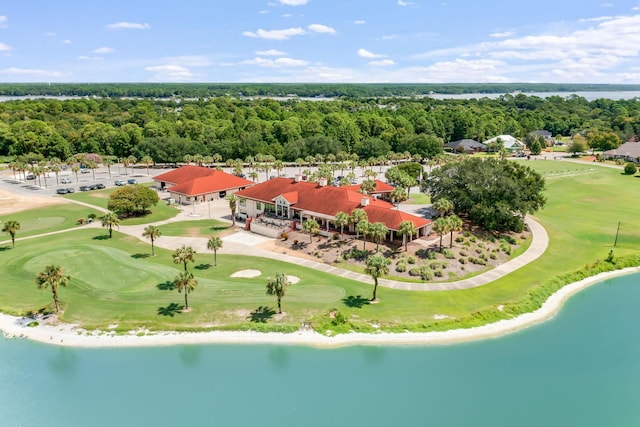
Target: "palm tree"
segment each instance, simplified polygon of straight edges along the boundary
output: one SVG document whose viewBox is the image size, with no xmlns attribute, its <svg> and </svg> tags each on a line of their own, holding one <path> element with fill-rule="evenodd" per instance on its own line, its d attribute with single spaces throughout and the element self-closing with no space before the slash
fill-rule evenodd
<svg viewBox="0 0 640 427">
<path fill-rule="evenodd" d="M 222 242 L 221 238 L 217 237 L 212 237 L 208 240 L 207 245 L 208 249 L 213 251 L 214 253 L 214 266 L 217 266 L 217 250 L 221 248 L 222 246 Z"/>
<path fill-rule="evenodd" d="M 374 281 L 374 285 L 373 294 L 371 301 L 376 301 L 377 295 L 378 279 L 383 276 L 389 274 L 389 265 L 391 261 L 387 258 L 380 255 L 374 255 L 367 258 L 366 263 L 365 273 L 371 276 Z"/>
<path fill-rule="evenodd" d="M 50 286 L 52 290 L 56 313 L 59 312 L 59 302 L 57 292 L 58 285 L 66 287 L 71 277 L 64 275 L 61 267 L 56 265 L 47 265 L 44 271 L 37 273 L 36 278 L 36 282 L 38 289 L 45 289 Z"/>
<path fill-rule="evenodd" d="M 2 232 L 7 233 L 10 235 L 12 242 L 12 247 L 15 248 L 15 238 L 16 234 L 20 229 L 20 224 L 18 221 L 12 220 L 7 220 L 2 228 Z"/>
<path fill-rule="evenodd" d="M 54 164 L 49 167 L 49 170 L 55 174 L 56 178 L 56 185 L 59 185 L 59 174 L 61 171 L 61 167 L 56 164 Z"/>
<path fill-rule="evenodd" d="M 277 160 L 273 162 L 273 166 L 275 170 L 276 170 L 278 175 L 280 175 L 283 168 L 284 168 L 284 164 L 283 161 L 279 160 Z"/>
<path fill-rule="evenodd" d="M 356 225 L 363 220 L 368 220 L 368 217 L 365 210 L 358 207 L 351 212 L 351 224 L 355 224 Z M 359 234 L 356 226 L 356 234 L 357 232 L 356 239 L 360 238 L 359 237 Z"/>
<path fill-rule="evenodd" d="M 433 223 L 433 224 L 432 228 L 434 232 L 440 236 L 439 249 L 442 250 L 442 241 L 443 235 L 447 233 L 449 230 L 449 221 L 444 217 L 438 217 Z"/>
<path fill-rule="evenodd" d="M 77 165 L 73 165 L 71 169 L 74 174 L 75 174 L 76 178 L 76 182 L 78 183 L 79 182 L 78 175 L 79 170 L 80 172 L 80 167 Z"/>
<path fill-rule="evenodd" d="M 185 270 L 185 271 L 179 273 L 173 281 L 173 285 L 178 291 L 180 294 L 184 289 L 185 305 L 185 310 L 189 310 L 188 301 L 188 294 L 195 289 L 197 285 L 197 281 L 194 277 L 192 273 L 190 273 Z"/>
<path fill-rule="evenodd" d="M 232 221 L 232 226 L 236 226 L 236 221 L 235 216 L 239 199 L 235 194 L 231 193 L 225 196 L 225 198 L 229 203 L 229 207 L 231 211 Z"/>
<path fill-rule="evenodd" d="M 119 227 L 120 221 L 117 215 L 113 212 L 107 212 L 101 219 L 102 227 L 106 227 L 108 229 L 109 233 L 109 238 L 113 237 L 112 236 L 112 233 L 113 227 Z"/>
<path fill-rule="evenodd" d="M 98 167 L 98 163 L 96 161 L 92 160 L 90 161 L 88 161 L 86 166 L 90 169 L 91 169 L 92 173 L 93 180 L 95 181 L 95 169 L 99 168 Z"/>
<path fill-rule="evenodd" d="M 131 155 L 126 158 L 127 162 L 131 167 L 131 171 L 132 175 L 134 173 L 133 168 L 135 165 L 137 161 L 136 157 L 132 155 Z"/>
<path fill-rule="evenodd" d="M 418 233 L 413 222 L 409 221 L 404 221 L 400 223 L 398 233 L 403 236 L 403 243 L 405 247 L 405 251 L 407 251 L 408 242 L 412 237 L 414 235 Z"/>
<path fill-rule="evenodd" d="M 275 295 L 277 298 L 278 310 L 278 314 L 282 314 L 281 303 L 281 299 L 285 296 L 286 288 L 290 283 L 287 277 L 284 273 L 276 273 L 275 278 L 269 278 L 266 286 L 268 295 Z"/>
<path fill-rule="evenodd" d="M 258 177 L 258 172 L 254 170 L 249 173 L 249 176 L 252 180 L 255 184 L 255 182 Z"/>
<path fill-rule="evenodd" d="M 356 231 L 357 235 L 362 234 L 363 238 L 363 250 L 367 249 L 366 248 L 366 237 L 369 232 L 371 225 L 367 219 L 363 219 L 356 224 Z"/>
<path fill-rule="evenodd" d="M 403 187 L 396 187 L 391 193 L 391 197 L 393 201 L 398 204 L 397 205 L 398 209 L 401 202 L 405 201 L 409 198 L 408 197 Z"/>
<path fill-rule="evenodd" d="M 148 155 L 146 155 L 142 157 L 141 162 L 142 163 L 146 166 L 147 170 L 147 175 L 149 175 L 149 168 L 154 162 L 152 157 Z"/>
<path fill-rule="evenodd" d="M 104 156 L 103 159 L 102 164 L 106 167 L 107 167 L 109 176 L 111 179 L 111 175 L 110 168 L 115 162 L 116 158 L 113 156 Z"/>
<path fill-rule="evenodd" d="M 450 235 L 450 248 L 452 247 L 453 241 L 453 233 L 462 230 L 463 223 L 462 219 L 455 215 L 452 215 L 447 218 L 448 222 L 449 229 Z"/>
<path fill-rule="evenodd" d="M 372 238 L 376 243 L 376 252 L 378 251 L 379 245 L 384 239 L 388 231 L 388 229 L 384 223 L 380 222 L 376 222 L 371 225 L 369 232 Z"/>
<path fill-rule="evenodd" d="M 340 227 L 340 235 L 341 241 L 343 238 L 343 234 L 344 226 L 348 225 L 351 220 L 350 216 L 346 213 L 344 212 L 338 212 L 335 216 L 334 221 L 333 221 L 335 225 L 336 226 Z"/>
<path fill-rule="evenodd" d="M 360 192 L 370 195 L 374 192 L 377 186 L 376 182 L 372 180 L 366 180 L 361 183 L 360 188 Z"/>
<path fill-rule="evenodd" d="M 142 236 L 146 238 L 150 239 L 152 248 L 152 256 L 155 256 L 154 249 L 154 241 L 160 237 L 161 236 L 161 232 L 159 228 L 158 227 L 153 225 L 148 225 L 143 231 Z"/>
<path fill-rule="evenodd" d="M 318 223 L 315 219 L 311 218 L 306 220 L 303 224 L 303 230 L 308 233 L 309 233 L 310 239 L 310 243 L 312 243 L 312 238 L 313 234 L 315 234 L 319 232 L 319 225 Z"/>
<path fill-rule="evenodd" d="M 173 262 L 176 264 L 183 264 L 185 273 L 187 270 L 187 263 L 196 261 L 194 257 L 196 252 L 191 246 L 187 246 L 183 245 L 182 247 L 175 250 L 173 254 Z"/>
<path fill-rule="evenodd" d="M 295 161 L 295 164 L 298 166 L 299 170 L 299 174 L 302 174 L 302 167 L 305 163 L 305 160 L 301 158 L 297 158 Z"/>
<path fill-rule="evenodd" d="M 447 214 L 453 210 L 453 203 L 448 199 L 443 197 L 433 202 L 432 208 L 438 212 L 438 216 L 442 217 L 443 216 Z"/>
</svg>

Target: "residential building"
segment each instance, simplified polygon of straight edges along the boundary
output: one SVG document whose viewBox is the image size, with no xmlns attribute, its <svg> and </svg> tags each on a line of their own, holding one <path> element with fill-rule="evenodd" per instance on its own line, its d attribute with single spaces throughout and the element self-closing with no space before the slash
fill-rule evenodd
<svg viewBox="0 0 640 427">
<path fill-rule="evenodd" d="M 608 150 L 603 152 L 604 156 L 608 159 L 614 158 L 619 158 L 624 160 L 633 162 L 640 163 L 640 142 L 632 141 L 628 141 L 621 145 L 616 149 Z"/>
<path fill-rule="evenodd" d="M 444 144 L 445 150 L 451 151 L 455 153 L 463 152 L 468 154 L 478 152 L 483 152 L 487 151 L 487 146 L 480 142 L 476 141 L 472 139 L 461 139 L 463 140 L 452 141 Z"/>
</svg>

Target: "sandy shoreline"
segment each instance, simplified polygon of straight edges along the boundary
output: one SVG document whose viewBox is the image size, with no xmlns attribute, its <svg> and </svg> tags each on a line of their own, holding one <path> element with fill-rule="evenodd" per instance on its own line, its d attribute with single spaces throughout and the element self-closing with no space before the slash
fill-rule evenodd
<svg viewBox="0 0 640 427">
<path fill-rule="evenodd" d="M 331 337 L 322 335 L 313 331 L 300 331 L 292 333 L 267 333 L 244 331 L 233 332 L 229 331 L 198 332 L 192 333 L 166 332 L 146 333 L 142 331 L 134 331 L 125 335 L 117 335 L 110 331 L 88 332 L 71 324 L 43 325 L 28 328 L 24 319 L 0 313 L 0 328 L 8 338 L 27 338 L 32 340 L 56 345 L 76 347 L 122 347 L 161 346 L 191 344 L 263 344 L 300 345 L 316 347 L 338 347 L 352 345 L 437 345 L 497 337 L 523 329 L 551 318 L 559 311 L 566 300 L 574 294 L 604 280 L 619 276 L 640 272 L 640 266 L 612 272 L 604 273 L 567 285 L 552 295 L 538 310 L 509 319 L 478 327 L 437 332 L 415 333 L 358 333 L 344 334 Z"/>
</svg>

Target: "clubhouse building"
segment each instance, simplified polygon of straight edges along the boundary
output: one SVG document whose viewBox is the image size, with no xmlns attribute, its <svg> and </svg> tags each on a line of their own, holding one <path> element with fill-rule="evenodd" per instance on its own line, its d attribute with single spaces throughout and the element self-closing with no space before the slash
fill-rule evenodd
<svg viewBox="0 0 640 427">
<path fill-rule="evenodd" d="M 403 221 L 411 221 L 417 230 L 417 237 L 429 234 L 431 227 L 431 221 L 399 210 L 392 204 L 380 198 L 391 191 L 384 185 L 379 195 L 368 195 L 358 192 L 359 186 L 347 186 L 343 187 L 329 186 L 326 179 L 320 179 L 319 183 L 303 181 L 298 174 L 294 179 L 279 177 L 238 191 L 236 195 L 240 198 L 238 212 L 247 218 L 247 228 L 254 232 L 272 237 L 278 237 L 282 231 L 301 229 L 303 221 L 313 218 L 320 224 L 320 233 L 327 236 L 341 230 L 333 224 L 337 213 L 342 212 L 350 215 L 355 209 L 364 209 L 370 223 L 381 222 L 389 229 L 388 239 L 393 240 Z M 353 224 L 348 228 L 353 231 Z"/>
<path fill-rule="evenodd" d="M 180 204 L 191 204 L 197 202 L 202 202 L 224 198 L 226 194 L 233 193 L 253 185 L 253 182 L 237 176 L 228 174 L 220 170 L 191 165 L 187 165 L 171 171 L 158 175 L 153 178 L 158 188 L 169 192 L 171 198 L 175 200 Z"/>
</svg>

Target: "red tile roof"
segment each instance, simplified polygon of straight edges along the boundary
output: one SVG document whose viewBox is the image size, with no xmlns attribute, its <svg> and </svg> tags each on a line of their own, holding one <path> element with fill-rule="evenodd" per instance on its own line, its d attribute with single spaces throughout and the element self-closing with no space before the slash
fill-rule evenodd
<svg viewBox="0 0 640 427">
<path fill-rule="evenodd" d="M 395 187 L 387 183 L 383 182 L 379 180 L 375 180 L 376 184 L 376 188 L 373 194 L 389 192 L 393 191 Z M 356 185 L 351 185 L 341 187 L 354 191 L 359 191 L 361 187 L 361 184 L 354 184 Z"/>
<path fill-rule="evenodd" d="M 247 187 L 253 185 L 252 182 L 234 175 L 228 174 L 219 170 L 189 165 L 154 177 L 154 181 L 176 184 L 168 189 L 172 192 L 189 196 L 195 196 Z"/>
<path fill-rule="evenodd" d="M 334 216 L 340 211 L 350 214 L 355 208 L 363 208 L 367 214 L 370 222 L 383 222 L 388 228 L 397 230 L 400 223 L 405 220 L 412 221 L 417 228 L 430 223 L 430 221 L 395 209 L 391 203 L 358 193 L 345 187 L 320 186 L 316 183 L 306 182 L 297 182 L 289 178 L 275 178 L 263 183 L 247 188 L 236 193 L 237 196 L 272 204 L 275 197 L 282 196 L 290 202 L 292 209 L 330 216 Z M 370 203 L 366 206 L 361 205 L 363 197 Z M 293 195 L 297 194 L 297 200 Z"/>
</svg>

